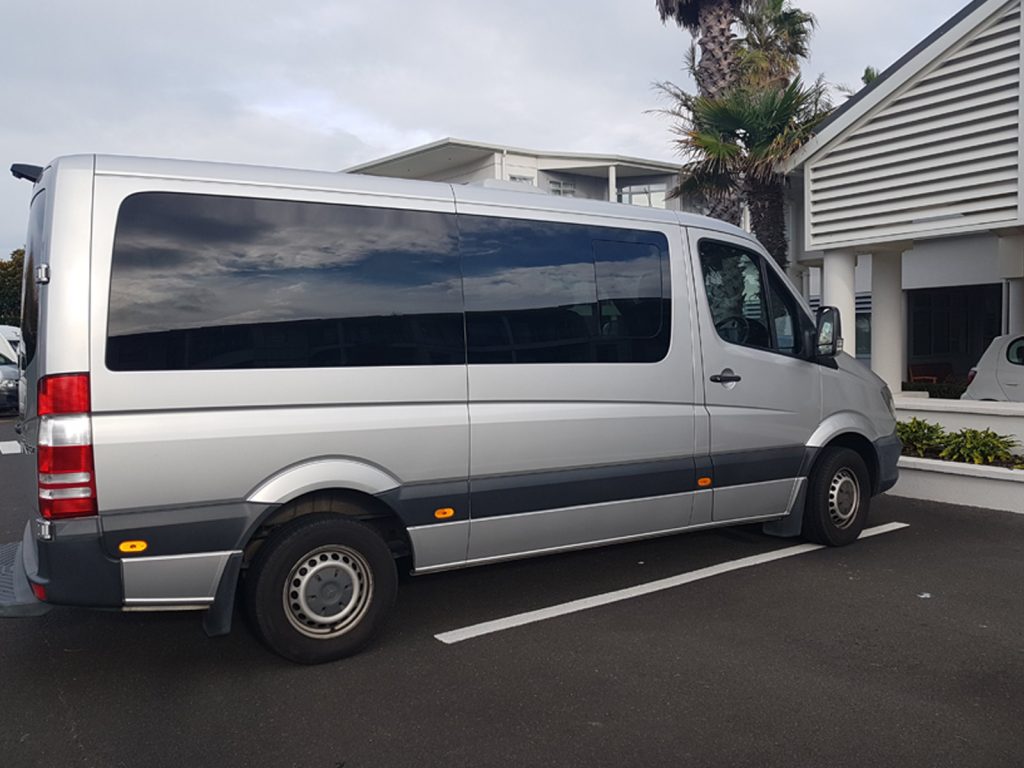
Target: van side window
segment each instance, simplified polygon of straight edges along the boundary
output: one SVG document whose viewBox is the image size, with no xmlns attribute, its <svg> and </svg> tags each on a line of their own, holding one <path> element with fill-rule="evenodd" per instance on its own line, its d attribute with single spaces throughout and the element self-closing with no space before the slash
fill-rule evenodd
<svg viewBox="0 0 1024 768">
<path fill-rule="evenodd" d="M 720 337 L 727 342 L 794 355 L 799 354 L 801 347 L 801 329 L 800 314 L 791 295 L 784 288 L 775 274 L 763 266 L 759 255 L 735 246 L 703 239 L 698 246 L 706 294 L 714 325 Z"/>
<path fill-rule="evenodd" d="M 628 363 L 655 362 L 666 357 L 670 334 L 670 291 L 667 238 L 657 233 L 560 223 L 478 216 L 459 216 L 463 267 L 469 363 L 481 364 L 572 363 Z"/>
<path fill-rule="evenodd" d="M 449 365 L 466 363 L 457 231 L 454 214 L 280 200 L 155 192 L 132 195 L 121 204 L 113 247 L 106 360 L 108 368 L 119 371 L 152 370 Z"/>
<path fill-rule="evenodd" d="M 39 287 L 35 279 L 35 271 L 44 250 L 43 237 L 47 203 L 47 191 L 42 191 L 31 201 L 29 225 L 23 267 L 21 321 L 23 364 L 26 368 L 33 360 L 37 350 L 39 315 Z"/>
</svg>

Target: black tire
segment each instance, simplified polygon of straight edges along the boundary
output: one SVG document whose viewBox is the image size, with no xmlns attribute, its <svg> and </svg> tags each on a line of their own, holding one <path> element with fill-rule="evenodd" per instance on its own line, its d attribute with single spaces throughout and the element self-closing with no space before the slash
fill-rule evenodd
<svg viewBox="0 0 1024 768">
<path fill-rule="evenodd" d="M 845 546 L 855 541 L 865 527 L 870 509 L 871 490 L 870 477 L 864 461 L 858 453 L 848 448 L 831 447 L 823 450 L 809 479 L 802 529 L 803 536 L 813 542 L 832 547 Z"/>
<path fill-rule="evenodd" d="M 394 604 L 397 591 L 397 571 L 392 553 L 383 538 L 371 527 L 361 522 L 330 513 L 318 513 L 302 517 L 274 532 L 263 544 L 249 567 L 244 583 L 244 600 L 250 622 L 256 633 L 271 650 L 291 661 L 304 664 L 324 663 L 352 655 L 368 644 L 384 625 Z"/>
</svg>

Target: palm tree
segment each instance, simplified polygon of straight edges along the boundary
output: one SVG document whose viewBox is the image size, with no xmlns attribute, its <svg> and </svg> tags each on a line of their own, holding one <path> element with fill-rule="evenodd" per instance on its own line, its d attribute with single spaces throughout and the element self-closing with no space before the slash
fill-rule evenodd
<svg viewBox="0 0 1024 768">
<path fill-rule="evenodd" d="M 785 221 L 783 164 L 810 139 L 816 126 L 830 112 L 824 80 L 806 88 L 797 78 L 781 89 L 735 88 L 719 98 L 697 97 L 677 106 L 675 129 L 677 146 L 691 162 L 677 192 L 684 194 L 698 192 L 715 194 L 742 193 L 748 203 L 753 232 L 781 266 L 788 262 L 788 243 Z"/>
<path fill-rule="evenodd" d="M 784 88 L 800 73 L 800 60 L 808 58 L 810 40 L 816 25 L 813 15 L 793 6 L 788 0 L 747 0 L 741 9 L 738 20 L 742 34 L 737 41 L 737 65 L 740 79 L 744 84 L 767 88 Z"/>
<path fill-rule="evenodd" d="M 687 57 L 688 67 L 695 79 L 699 95 L 709 98 L 723 96 L 736 82 L 734 26 L 743 0 L 656 0 L 656 6 L 663 24 L 670 19 L 693 34 L 700 49 L 699 60 L 696 54 L 696 48 L 692 45 Z M 704 202 L 707 214 L 713 217 L 739 224 L 742 216 L 741 200 L 734 189 L 716 191 L 706 190 L 696 196 Z M 662 83 L 657 86 L 677 103 L 685 92 L 670 83 Z"/>
<path fill-rule="evenodd" d="M 736 81 L 733 27 L 736 22 L 742 0 L 656 0 L 657 9 L 663 23 L 671 19 L 694 35 L 700 48 L 701 54 L 694 73 L 699 93 L 703 96 L 714 97 L 724 94 Z"/>
</svg>

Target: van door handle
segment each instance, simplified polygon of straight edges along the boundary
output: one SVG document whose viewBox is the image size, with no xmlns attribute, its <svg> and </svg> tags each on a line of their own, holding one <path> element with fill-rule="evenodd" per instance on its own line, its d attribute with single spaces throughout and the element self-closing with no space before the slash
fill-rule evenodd
<svg viewBox="0 0 1024 768">
<path fill-rule="evenodd" d="M 736 374 L 730 369 L 726 368 L 721 374 L 712 375 L 709 380 L 714 383 L 727 384 L 740 382 L 743 378 Z"/>
</svg>

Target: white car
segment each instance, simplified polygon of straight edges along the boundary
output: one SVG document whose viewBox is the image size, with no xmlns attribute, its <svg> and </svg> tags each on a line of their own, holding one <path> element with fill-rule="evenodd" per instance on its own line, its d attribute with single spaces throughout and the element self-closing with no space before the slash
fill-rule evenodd
<svg viewBox="0 0 1024 768">
<path fill-rule="evenodd" d="M 16 353 L 20 345 L 22 338 L 20 328 L 9 325 L 0 325 L 0 337 L 4 337 Z"/>
<path fill-rule="evenodd" d="M 968 379 L 970 385 L 960 399 L 969 400 L 978 400 L 1024 402 L 1024 336 L 1014 335 L 1006 335 L 994 339 L 975 367 L 971 369 Z"/>
</svg>

